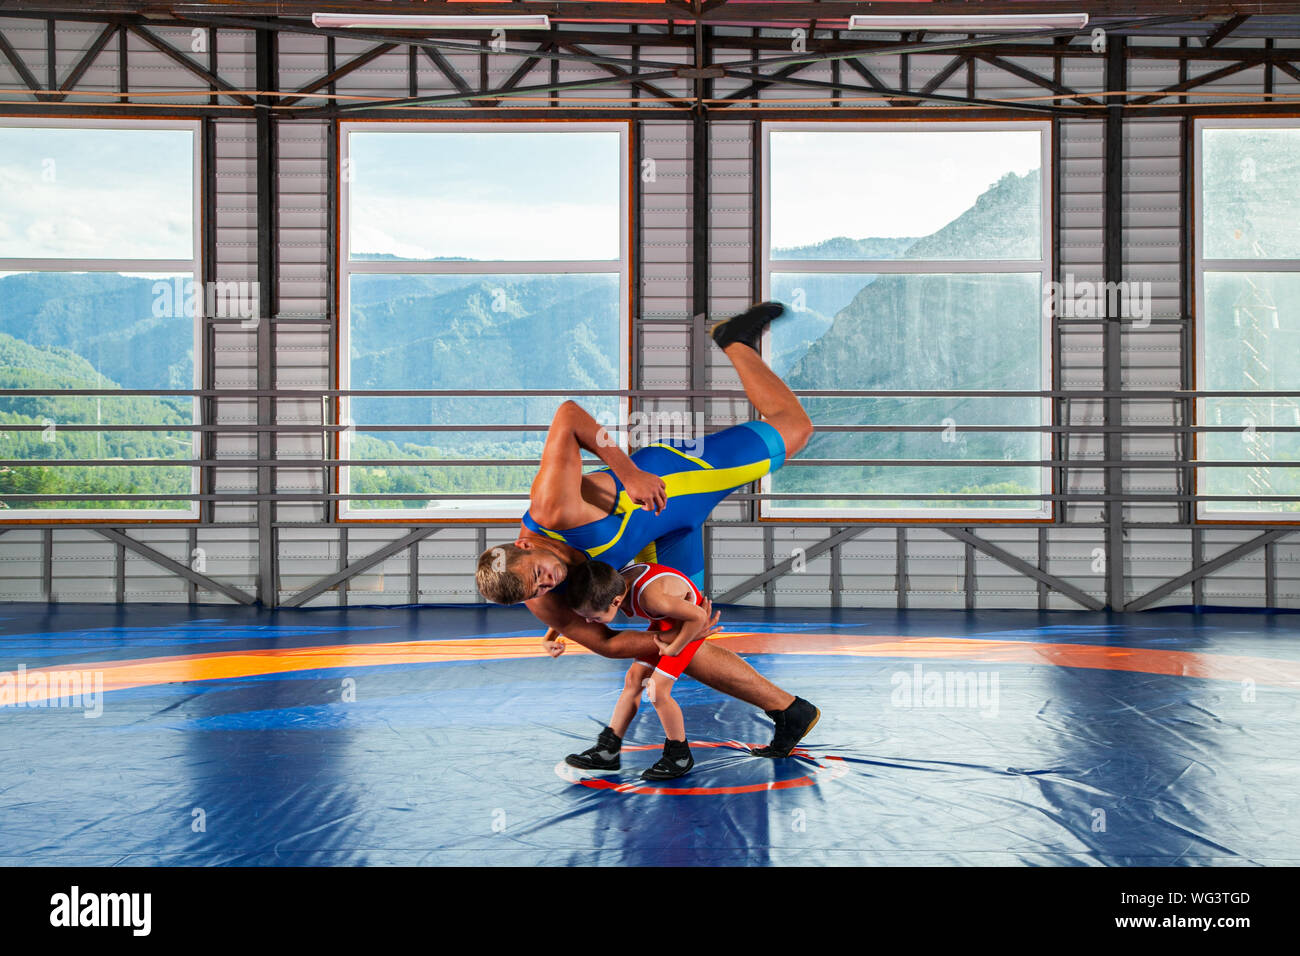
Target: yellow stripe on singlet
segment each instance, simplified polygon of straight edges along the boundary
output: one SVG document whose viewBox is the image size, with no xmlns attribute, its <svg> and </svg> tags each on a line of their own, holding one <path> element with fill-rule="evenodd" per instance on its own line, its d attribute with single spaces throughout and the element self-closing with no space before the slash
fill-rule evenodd
<svg viewBox="0 0 1300 956">
<path fill-rule="evenodd" d="M 655 443 L 648 447 L 653 447 L 662 448 L 673 452 L 705 469 L 714 469 L 713 465 L 699 458 L 687 454 L 678 449 L 663 443 Z"/>
<path fill-rule="evenodd" d="M 769 458 L 757 462 L 729 468 L 682 472 L 661 476 L 664 481 L 666 494 L 669 499 L 698 494 L 707 494 L 735 488 L 758 479 L 769 471 L 771 463 Z M 603 545 L 587 550 L 589 557 L 594 558 L 617 544 L 625 530 L 632 513 L 639 508 L 624 491 L 620 491 L 616 511 L 623 511 L 623 519 L 618 530 L 612 539 Z"/>
</svg>

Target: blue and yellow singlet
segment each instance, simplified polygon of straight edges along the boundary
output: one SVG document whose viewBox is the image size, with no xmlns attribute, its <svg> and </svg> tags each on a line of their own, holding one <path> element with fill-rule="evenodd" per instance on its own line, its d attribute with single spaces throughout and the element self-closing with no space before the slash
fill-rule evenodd
<svg viewBox="0 0 1300 956">
<path fill-rule="evenodd" d="M 618 478 L 609 471 L 618 497 L 612 513 L 600 519 L 574 528 L 559 530 L 544 528 L 526 512 L 521 521 L 526 528 L 559 541 L 620 569 L 636 559 L 666 565 L 687 575 L 699 587 L 703 586 L 704 557 L 702 526 L 715 506 L 732 492 L 783 466 L 786 449 L 778 431 L 765 421 L 751 421 L 711 434 L 696 442 L 676 440 L 652 444 L 635 452 L 630 459 L 640 468 L 664 479 L 667 503 L 660 515 L 643 509 L 630 499 Z"/>
</svg>

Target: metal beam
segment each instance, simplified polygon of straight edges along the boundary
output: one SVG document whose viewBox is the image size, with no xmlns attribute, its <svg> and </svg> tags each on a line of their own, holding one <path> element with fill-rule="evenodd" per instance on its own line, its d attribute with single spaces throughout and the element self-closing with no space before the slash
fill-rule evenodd
<svg viewBox="0 0 1300 956">
<path fill-rule="evenodd" d="M 522 0 L 509 6 L 512 13 L 548 14 L 553 18 L 632 20 L 659 20 L 764 23 L 774 21 L 844 18 L 863 13 L 931 15 L 971 13 L 971 4 L 959 0 L 894 2 L 890 0 L 802 2 L 703 4 L 648 2 L 548 2 L 544 0 Z M 1280 14 L 1294 12 L 1294 4 L 1276 0 L 1253 2 L 1191 2 L 1187 0 L 1154 0 L 1138 5 L 1129 0 L 1090 0 L 1082 6 L 1095 17 L 1132 17 L 1136 7 L 1149 16 L 1177 15 L 1180 22 L 1245 13 Z M 177 16 L 222 14 L 236 5 L 227 0 L 180 3 L 164 0 L 97 0 L 96 7 L 102 11 Z M 490 0 L 395 0 L 382 6 L 385 13 L 419 12 L 432 14 L 499 15 L 502 6 Z M 242 0 L 236 6 L 244 16 L 308 17 L 323 5 L 315 0 Z M 74 0 L 7 0 L 14 9 L 79 13 L 85 4 Z M 983 0 L 977 5 L 980 13 L 1023 13 L 1026 5 L 1020 0 Z M 375 0 L 335 0 L 324 5 L 333 12 L 360 13 L 375 12 Z M 1039 0 L 1034 6 L 1035 12 L 1076 12 L 1081 4 L 1067 0 Z"/>
<path fill-rule="evenodd" d="M 1245 14 L 1240 14 L 1231 17 L 1210 34 L 1205 41 L 1205 47 L 1210 48 L 1215 46 L 1248 20 L 1249 16 Z"/>
<path fill-rule="evenodd" d="M 1153 604 L 1161 598 L 1203 577 L 1228 565 L 1253 552 L 1293 533 L 1297 529 L 1276 529 L 1260 535 L 1240 545 L 1209 561 L 1203 563 L 1184 574 L 1127 603 L 1125 610 L 1130 611 L 1140 610 Z"/>
<path fill-rule="evenodd" d="M 957 528 L 943 528 L 946 533 L 1025 575 L 1074 600 L 1090 610 L 1102 610 L 1104 605 L 1080 589 L 1036 567 L 1013 554 L 963 529 Z"/>
<path fill-rule="evenodd" d="M 427 527 L 414 530 L 400 538 L 393 541 L 292 595 L 280 604 L 284 607 L 298 607 L 320 594 L 362 572 L 419 541 L 436 533 L 439 529 L 435 527 Z"/>
<path fill-rule="evenodd" d="M 1 30 L 0 33 L 0 50 L 10 62 L 24 83 L 35 93 L 37 100 L 44 100 L 44 95 L 38 92 L 41 88 L 40 82 L 36 78 L 17 51 L 10 43 Z"/>
<path fill-rule="evenodd" d="M 789 572 L 797 557 L 793 556 L 746 580 L 714 599 L 714 603 L 719 604 L 729 603 L 778 578 Z M 868 525 L 843 529 L 804 550 L 802 557 L 803 561 L 810 561 L 832 548 L 856 537 L 869 530 Z"/>
<path fill-rule="evenodd" d="M 683 108 L 690 107 L 689 101 L 674 96 L 656 85 L 636 79 L 635 74 L 606 63 L 597 63 L 601 68 L 612 75 L 628 81 L 630 86 L 644 89 L 657 99 L 661 99 Z M 561 43 L 560 47 L 585 54 L 587 50 L 577 44 L 569 43 Z M 553 75 L 552 84 L 558 84 L 558 80 Z M 557 60 L 551 62 L 557 65 Z"/>
<path fill-rule="evenodd" d="M 191 569 L 188 565 L 178 562 L 164 554 L 116 529 L 110 528 L 94 527 L 93 530 L 171 572 L 187 579 L 205 589 L 223 594 L 244 605 L 255 605 L 255 599 L 237 588 L 215 580 Z"/>
<path fill-rule="evenodd" d="M 235 87 L 194 61 L 148 30 L 134 24 L 129 24 L 125 28 L 208 84 L 215 87 L 242 105 L 253 106 L 255 101 L 249 96 L 235 92 Z"/>
<path fill-rule="evenodd" d="M 1156 93 L 1135 98 L 1130 103 L 1137 105 L 1155 102 L 1172 94 L 1186 91 L 1216 81 L 1225 77 L 1259 65 L 1253 62 L 1246 61 L 1231 64 L 1201 76 L 1186 80 L 1165 88 Z"/>
<path fill-rule="evenodd" d="M 298 95 L 287 98 L 280 99 L 278 105 L 290 107 L 323 87 L 331 87 L 339 79 L 364 66 L 380 56 L 398 47 L 395 43 L 379 44 L 360 54 L 339 67 L 331 69 L 327 74 L 295 91 Z"/>
<path fill-rule="evenodd" d="M 66 99 L 68 91 L 72 91 L 118 29 L 115 24 L 108 24 L 100 33 L 87 51 L 79 60 L 65 81 L 58 87 L 61 92 L 51 97 L 52 101 L 62 101 Z"/>
<path fill-rule="evenodd" d="M 1077 91 L 1053 80 L 1039 75 L 1014 63 L 989 53 L 980 52 L 973 55 L 980 59 L 1004 71 L 1041 87 L 1063 95 L 1068 95 L 1081 104 L 1092 106 L 1100 105 L 1096 100 L 1081 94 Z"/>
<path fill-rule="evenodd" d="M 432 63 L 455 88 L 462 93 L 468 93 L 473 92 L 472 88 L 439 50 L 434 47 L 424 46 L 423 50 Z"/>
<path fill-rule="evenodd" d="M 828 81 L 811 80 L 787 75 L 780 81 L 790 86 L 850 92 L 873 93 L 885 98 L 967 106 L 994 108 L 1014 112 L 1028 112 L 1049 115 L 1093 116 L 1091 112 L 1075 107 L 1063 107 L 1033 102 L 1011 100 L 1007 101 L 956 96 L 890 88 L 875 84 L 868 86 L 849 86 Z M 760 74 L 731 68 L 728 64 L 724 69 L 727 78 L 747 80 L 767 80 Z M 736 112 L 740 107 L 727 107 L 728 112 Z M 895 105 L 900 109 L 907 108 L 907 103 Z M 849 59 L 850 66 L 856 66 L 856 61 Z"/>
</svg>

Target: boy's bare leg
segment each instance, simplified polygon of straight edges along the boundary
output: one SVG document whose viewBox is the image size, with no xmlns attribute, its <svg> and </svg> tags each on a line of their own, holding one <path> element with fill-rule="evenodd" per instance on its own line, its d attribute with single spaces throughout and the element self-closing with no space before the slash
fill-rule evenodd
<svg viewBox="0 0 1300 956">
<path fill-rule="evenodd" d="M 609 726 L 619 738 L 624 736 L 638 710 L 643 679 L 650 673 L 650 669 L 639 663 L 634 663 L 629 667 L 625 680 L 624 688 L 616 704 Z"/>
<path fill-rule="evenodd" d="M 765 678 L 733 652 L 718 646 L 718 642 L 709 640 L 700 647 L 685 672 L 694 679 L 718 691 L 753 705 L 765 711 L 781 711 L 789 707 L 795 700 L 795 696 L 783 690 Z"/>
<path fill-rule="evenodd" d="M 650 678 L 651 700 L 665 732 L 666 739 L 684 742 L 685 738 L 684 720 L 680 708 L 672 698 L 673 680 L 665 675 L 654 672 Z"/>
</svg>

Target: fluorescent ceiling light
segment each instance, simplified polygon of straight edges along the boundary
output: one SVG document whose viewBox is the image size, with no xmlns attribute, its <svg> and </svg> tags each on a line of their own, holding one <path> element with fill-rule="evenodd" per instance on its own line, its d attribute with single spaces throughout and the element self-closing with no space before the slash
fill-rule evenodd
<svg viewBox="0 0 1300 956">
<path fill-rule="evenodd" d="M 1019 31 L 1039 29 L 1083 29 L 1089 21 L 1088 13 L 1075 14 L 946 15 L 854 15 L 849 18 L 849 29 L 897 31 L 925 30 L 947 32 L 965 32 L 974 33 Z"/>
<path fill-rule="evenodd" d="M 312 25 L 321 28 L 437 29 L 488 29 L 497 28 L 520 29 L 550 29 L 550 24 L 548 15 L 422 15 L 344 14 L 312 13 Z"/>
</svg>

